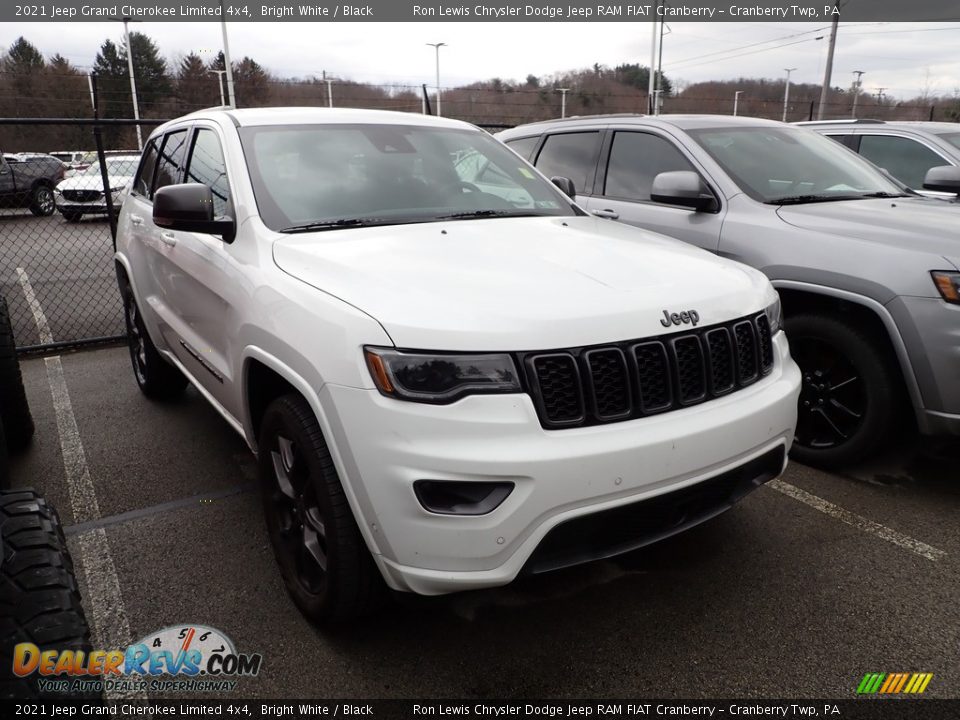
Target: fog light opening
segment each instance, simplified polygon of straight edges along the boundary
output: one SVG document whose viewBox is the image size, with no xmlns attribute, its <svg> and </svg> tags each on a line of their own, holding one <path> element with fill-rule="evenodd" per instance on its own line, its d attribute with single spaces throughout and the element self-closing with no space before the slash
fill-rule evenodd
<svg viewBox="0 0 960 720">
<path fill-rule="evenodd" d="M 431 513 L 451 515 L 483 515 L 492 511 L 506 499 L 514 488 L 514 484 L 508 481 L 486 482 L 419 480 L 414 483 L 414 491 L 421 505 Z"/>
</svg>

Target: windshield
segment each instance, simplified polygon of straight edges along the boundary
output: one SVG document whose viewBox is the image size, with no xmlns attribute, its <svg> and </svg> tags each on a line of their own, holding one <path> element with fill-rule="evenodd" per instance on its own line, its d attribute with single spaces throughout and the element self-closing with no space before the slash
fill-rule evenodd
<svg viewBox="0 0 960 720">
<path fill-rule="evenodd" d="M 480 130 L 372 124 L 342 125 L 254 126 L 240 130 L 241 138 L 260 214 L 270 229 L 292 231 L 518 215 L 575 215 L 570 201 L 502 144 Z"/>
<path fill-rule="evenodd" d="M 115 160 L 107 159 L 106 161 L 108 176 L 120 177 L 121 176 L 132 176 L 135 174 L 139 159 L 119 159 Z M 96 162 L 84 170 L 82 175 L 87 176 L 100 176 L 100 163 Z"/>
<path fill-rule="evenodd" d="M 960 148 L 960 132 L 954 132 L 950 133 L 940 133 L 939 136 L 955 147 Z"/>
<path fill-rule="evenodd" d="M 737 127 L 694 130 L 688 132 L 747 195 L 762 202 L 775 204 L 781 201 L 809 202 L 852 199 L 880 195 L 900 195 L 904 190 L 872 165 L 855 154 L 841 147 L 834 141 L 809 130 L 785 127 Z"/>
</svg>

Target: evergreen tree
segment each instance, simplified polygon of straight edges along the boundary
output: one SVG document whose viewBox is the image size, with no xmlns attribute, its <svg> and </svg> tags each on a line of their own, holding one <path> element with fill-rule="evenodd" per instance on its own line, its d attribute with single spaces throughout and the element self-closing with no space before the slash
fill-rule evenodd
<svg viewBox="0 0 960 720">
<path fill-rule="evenodd" d="M 178 108 L 181 112 L 185 112 L 218 104 L 219 100 L 218 89 L 216 85 L 218 78 L 210 73 L 200 56 L 192 52 L 180 61 L 178 68 L 176 81 Z"/>
</svg>

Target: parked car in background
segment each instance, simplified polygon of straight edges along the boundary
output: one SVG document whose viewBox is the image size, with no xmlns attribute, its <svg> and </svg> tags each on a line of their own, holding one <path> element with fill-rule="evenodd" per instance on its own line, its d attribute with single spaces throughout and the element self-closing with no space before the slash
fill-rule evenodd
<svg viewBox="0 0 960 720">
<path fill-rule="evenodd" d="M 586 117 L 526 125 L 499 133 L 498 137 L 547 175 L 572 180 L 579 203 L 594 214 L 670 235 L 763 270 L 781 293 L 792 351 L 804 374 L 794 457 L 808 463 L 837 467 L 865 457 L 880 448 L 898 425 L 902 399 L 908 398 L 921 433 L 960 435 L 960 378 L 956 366 L 960 348 L 960 216 L 956 205 L 912 193 L 864 159 L 811 130 L 778 122 L 740 117 L 667 115 L 658 117 Z"/>
<path fill-rule="evenodd" d="M 100 163 L 95 162 L 83 172 L 60 182 L 56 187 L 54 193 L 56 208 L 68 222 L 77 222 L 86 214 L 105 214 L 107 210 Z M 136 170 L 139 160 L 139 155 L 111 155 L 104 158 L 108 175 L 110 200 L 115 212 L 119 212 L 127 188 Z"/>
<path fill-rule="evenodd" d="M 95 151 L 76 151 L 59 151 L 51 152 L 50 154 L 65 163 L 68 167 L 65 177 L 69 178 L 85 170 L 96 161 L 97 155 Z"/>
<path fill-rule="evenodd" d="M 940 122 L 889 122 L 877 120 L 852 120 L 810 121 L 797 123 L 839 142 L 861 155 L 909 187 L 923 194 L 946 198 L 956 198 L 958 193 L 939 191 L 925 187 L 926 175 L 931 168 L 946 166 L 960 167 L 960 124 Z"/>
<path fill-rule="evenodd" d="M 53 191 L 55 185 L 64 178 L 66 167 L 62 162 L 51 156 L 43 155 L 4 154 L 0 154 L 0 208 L 28 208 L 35 216 L 51 216 L 55 210 Z"/>
<path fill-rule="evenodd" d="M 777 294 L 762 273 L 665 237 L 593 218 L 489 135 L 463 122 L 414 114 L 342 109 L 269 108 L 200 111 L 154 130 L 118 222 L 116 260 L 135 380 L 146 395 L 160 399 L 180 395 L 189 380 L 257 453 L 268 534 L 289 592 L 306 616 L 329 622 L 368 611 L 384 586 L 430 595 L 504 585 L 523 572 L 543 572 L 631 550 L 706 521 L 782 471 L 793 435 L 800 376 L 781 331 Z"/>
</svg>

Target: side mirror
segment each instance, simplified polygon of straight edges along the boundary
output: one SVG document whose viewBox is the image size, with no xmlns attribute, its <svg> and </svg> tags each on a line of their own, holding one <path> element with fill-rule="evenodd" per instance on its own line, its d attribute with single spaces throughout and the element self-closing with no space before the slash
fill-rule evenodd
<svg viewBox="0 0 960 720">
<path fill-rule="evenodd" d="M 212 191 L 208 186 L 197 183 L 164 186 L 156 192 L 153 199 L 153 223 L 165 229 L 205 233 L 222 236 L 223 240 L 228 243 L 235 239 L 235 224 L 233 219 L 226 216 L 215 218 Z"/>
<path fill-rule="evenodd" d="M 960 195 L 960 167 L 949 166 L 939 166 L 931 168 L 927 171 L 923 183 L 923 189 L 951 193 L 955 193 Z"/>
<path fill-rule="evenodd" d="M 698 174 L 692 171 L 671 171 L 658 174 L 653 180 L 651 194 L 651 199 L 655 202 L 687 207 L 698 211 L 705 210 L 711 210 L 716 208 L 716 200 L 705 185 Z"/>
<path fill-rule="evenodd" d="M 576 193 L 575 186 L 572 180 L 568 178 L 560 176 L 551 177 L 551 182 L 571 199 L 575 200 Z"/>
</svg>

